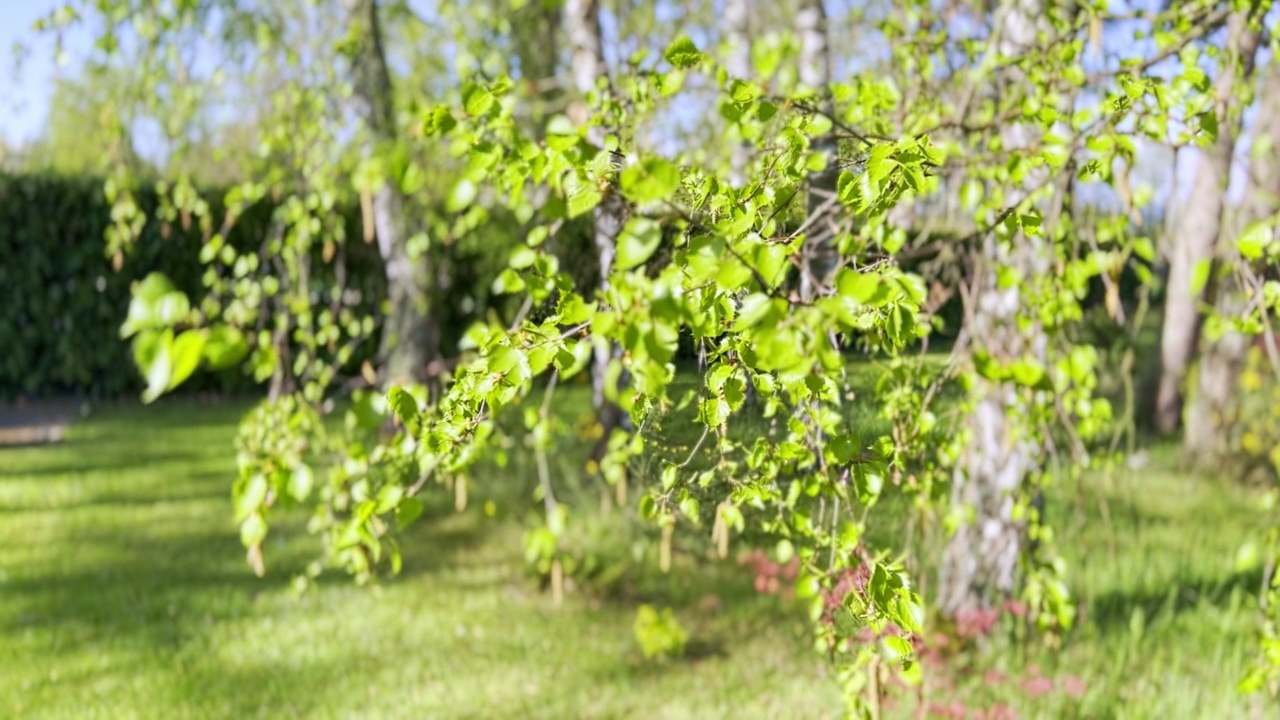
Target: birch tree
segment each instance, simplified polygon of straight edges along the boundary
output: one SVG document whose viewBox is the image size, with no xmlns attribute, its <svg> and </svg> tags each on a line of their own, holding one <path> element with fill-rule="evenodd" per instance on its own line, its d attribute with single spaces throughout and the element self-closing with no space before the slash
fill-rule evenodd
<svg viewBox="0 0 1280 720">
<path fill-rule="evenodd" d="M 386 268 L 390 309 L 384 321 L 380 350 L 380 381 L 383 386 L 402 385 L 424 379 L 428 364 L 439 355 L 439 330 L 431 314 L 432 271 L 426 254 L 411 252 L 408 244 L 411 228 L 405 213 L 405 200 L 395 178 L 383 177 L 375 181 L 370 207 L 378 245 Z M 376 0 L 343 0 L 348 16 L 348 26 L 355 45 L 351 61 L 354 95 L 358 112 L 367 130 L 366 157 L 384 156 L 396 145 L 398 134 L 392 80 L 387 65 Z"/>
<path fill-rule="evenodd" d="M 1200 338 L 1204 314 L 1202 309 L 1212 277 L 1226 204 L 1225 200 L 1234 150 L 1243 111 L 1240 100 L 1242 86 L 1250 76 L 1258 43 L 1258 31 L 1252 27 L 1249 11 L 1234 11 L 1228 23 L 1227 38 L 1214 80 L 1211 135 L 1217 135 L 1202 152 L 1189 193 L 1191 200 L 1180 212 L 1171 240 L 1160 348 L 1161 374 L 1156 398 L 1155 423 L 1160 432 L 1169 433 L 1177 429 L 1182 420 L 1188 370 L 1192 365 Z M 1186 437 L 1189 448 L 1205 440 L 1209 418 L 1206 405 L 1188 424 Z"/>
</svg>

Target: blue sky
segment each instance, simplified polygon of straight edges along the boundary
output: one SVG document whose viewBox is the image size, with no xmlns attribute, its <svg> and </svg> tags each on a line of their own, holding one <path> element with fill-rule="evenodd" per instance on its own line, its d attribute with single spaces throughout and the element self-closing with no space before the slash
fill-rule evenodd
<svg viewBox="0 0 1280 720">
<path fill-rule="evenodd" d="M 55 59 L 56 49 L 54 38 L 48 33 L 38 34 L 32 29 L 35 22 L 61 5 L 66 0 L 0 0 L 0 142 L 12 146 L 29 142 L 40 135 L 47 116 L 53 82 L 60 74 L 76 74 L 80 59 L 90 50 L 91 34 L 85 27 L 73 27 L 64 37 L 65 64 L 61 66 Z M 1180 180 L 1188 179 L 1195 170 L 1195 154 L 1188 154 L 1179 161 L 1178 175 Z M 1242 188 L 1234 186 L 1235 194 Z"/>
<path fill-rule="evenodd" d="M 60 70 L 54 60 L 55 44 L 51 36 L 38 36 L 32 29 L 33 24 L 58 6 L 58 0 L 0 0 L 0 112 L 0 140 L 15 144 L 28 141 L 39 135 L 47 114 L 52 85 Z M 89 41 L 84 30 L 72 30 L 65 46 L 72 62 L 60 72 L 74 72 L 75 59 Z M 15 53 L 15 42 L 25 46 Z"/>
</svg>

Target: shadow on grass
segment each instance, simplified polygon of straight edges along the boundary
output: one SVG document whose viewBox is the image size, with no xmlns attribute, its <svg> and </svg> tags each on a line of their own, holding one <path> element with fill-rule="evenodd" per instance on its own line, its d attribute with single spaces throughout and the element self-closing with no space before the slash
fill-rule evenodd
<svg viewBox="0 0 1280 720">
<path fill-rule="evenodd" d="M 7 478 L 35 477 L 49 480 L 73 480 L 88 473 L 126 473 L 160 464 L 184 463 L 192 460 L 191 454 L 178 451 L 154 453 L 116 452 L 119 441 L 90 441 L 78 440 L 59 444 L 58 451 L 95 460 L 77 460 L 55 464 L 33 464 L 26 466 L 11 467 L 0 476 L 0 482 Z M 36 446 L 28 446 L 24 449 L 30 449 Z"/>
<path fill-rule="evenodd" d="M 1246 597 L 1256 595 L 1261 588 L 1263 573 L 1260 569 L 1233 572 L 1226 577 L 1209 580 L 1179 580 L 1162 589 L 1113 591 L 1100 594 L 1087 600 L 1082 609 L 1086 620 L 1105 634 L 1130 632 L 1134 613 L 1140 611 L 1148 624 L 1155 618 L 1167 620 L 1179 615 L 1191 612 L 1205 604 L 1221 608 L 1227 607 L 1233 594 L 1239 593 Z"/>
</svg>

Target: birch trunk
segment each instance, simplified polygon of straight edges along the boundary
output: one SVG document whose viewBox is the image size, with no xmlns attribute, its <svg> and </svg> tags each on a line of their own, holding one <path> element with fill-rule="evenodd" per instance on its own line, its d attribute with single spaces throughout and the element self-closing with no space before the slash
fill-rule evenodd
<svg viewBox="0 0 1280 720">
<path fill-rule="evenodd" d="M 390 311 L 384 319 L 379 354 L 379 382 L 384 387 L 425 379 L 428 364 L 437 358 L 439 341 L 438 327 L 430 312 L 430 294 L 433 278 L 428 258 L 412 256 L 407 247 L 409 233 L 405 215 L 405 198 L 393 180 L 388 180 L 373 193 L 371 202 L 374 228 L 387 279 Z M 354 100 L 371 139 L 370 153 L 396 140 L 392 84 L 383 47 L 376 0 L 344 0 L 348 21 L 357 30 L 358 46 L 352 64 Z"/>
<path fill-rule="evenodd" d="M 1196 461 L 1208 461 L 1227 450 L 1227 431 L 1235 419 L 1238 377 L 1246 361 L 1250 340 L 1242 334 L 1228 329 L 1220 338 L 1205 338 L 1202 356 L 1196 370 L 1196 389 L 1186 409 L 1186 430 L 1184 434 L 1184 448 Z M 1214 263 L 1225 265 L 1241 262 L 1233 239 L 1250 224 L 1274 214 L 1278 208 L 1277 199 L 1280 195 L 1280 160 L 1275 152 L 1280 145 L 1280 68 L 1273 58 L 1255 93 L 1258 102 L 1257 114 L 1252 130 L 1253 140 L 1248 162 L 1248 192 L 1232 232 L 1222 236 Z M 1224 317 L 1240 316 L 1247 303 L 1246 290 L 1240 286 L 1237 275 L 1230 273 L 1210 287 L 1215 312 Z M 1241 52 L 1249 53 L 1257 47 L 1258 37 L 1255 33 L 1251 38 L 1246 37 Z M 1250 70 L 1251 57 L 1240 58 L 1246 78 Z"/>
<path fill-rule="evenodd" d="M 607 67 L 603 53 L 600 29 L 598 0 L 566 0 L 563 11 L 571 53 L 571 72 L 576 89 L 581 97 L 596 91 L 601 79 L 607 79 Z M 627 208 L 622 197 L 611 188 L 593 211 L 592 222 L 594 242 L 596 246 L 599 271 L 598 295 L 603 296 L 608 289 L 609 278 L 616 253 L 616 240 L 625 220 Z M 616 345 L 596 344 L 593 367 L 593 404 L 604 433 L 595 453 L 600 457 L 611 432 L 624 423 L 621 409 L 606 397 L 607 372 L 610 361 L 619 354 Z M 584 102 L 579 99 L 571 109 L 571 117 L 580 124 L 589 120 Z M 588 140 L 603 150 L 605 130 L 597 125 L 588 129 Z"/>
<path fill-rule="evenodd" d="M 970 438 L 953 476 L 951 507 L 963 510 L 971 519 L 960 524 L 943 553 L 937 601 L 940 612 L 955 617 L 990 606 L 1015 591 L 1019 560 L 1025 540 L 1026 520 L 1015 517 L 1014 509 L 1024 480 L 1039 468 L 1043 452 L 1034 439 L 1020 435 L 1018 417 L 1027 411 L 1026 390 L 1010 382 L 978 378 L 971 389 L 972 409 L 964 422 Z M 1030 356 L 1046 361 L 1047 339 L 1040 321 L 1022 312 L 1025 300 L 1020 282 L 1002 288 L 997 280 L 997 269 L 1010 268 L 1026 283 L 1052 270 L 1052 248 L 1047 239 L 1019 232 L 1005 244 L 988 234 L 975 263 L 975 275 L 965 311 L 965 328 L 972 351 L 982 351 L 999 363 Z M 997 10 L 992 31 L 999 34 L 998 49 L 1003 56 L 1016 56 L 1032 46 L 1041 27 L 1042 3 L 1038 0 L 1009 0 Z M 1019 125 L 1002 130 L 1004 147 L 1027 147 L 1033 140 L 1031 127 Z M 1028 189 L 1044 183 L 1048 178 L 1043 170 L 1032 173 L 1027 182 Z M 1011 206 L 1027 196 L 1025 189 L 1006 198 Z"/>
<path fill-rule="evenodd" d="M 802 246 L 802 266 L 800 293 L 803 300 L 812 300 L 827 286 L 835 270 L 836 258 L 833 243 L 837 230 L 834 224 L 833 206 L 838 175 L 835 139 L 829 134 L 813 140 L 813 150 L 825 156 L 826 164 L 823 170 L 811 174 L 809 182 L 808 213 L 810 228 Z M 799 78 L 801 85 L 815 92 L 818 109 L 824 113 L 831 114 L 831 105 L 829 92 L 831 60 L 828 45 L 827 26 L 828 22 L 822 0 L 800 0 L 795 18 L 795 33 L 800 43 L 799 64 Z"/>
<path fill-rule="evenodd" d="M 1240 125 L 1240 110 L 1237 95 L 1240 82 L 1249 75 L 1258 41 L 1257 33 L 1248 27 L 1246 12 L 1234 12 L 1228 20 L 1228 37 L 1222 66 L 1215 80 L 1215 113 L 1218 118 L 1218 137 L 1215 143 L 1203 151 L 1190 191 L 1191 200 L 1182 210 L 1173 234 L 1161 336 L 1161 371 L 1156 401 L 1155 423 L 1158 431 L 1169 434 L 1177 429 L 1182 417 L 1187 374 L 1196 352 L 1203 320 L 1201 305 L 1205 300 L 1219 236 L 1234 146 Z M 1207 416 L 1199 414 L 1185 436 L 1193 443 L 1192 433 L 1202 432 Z"/>
</svg>

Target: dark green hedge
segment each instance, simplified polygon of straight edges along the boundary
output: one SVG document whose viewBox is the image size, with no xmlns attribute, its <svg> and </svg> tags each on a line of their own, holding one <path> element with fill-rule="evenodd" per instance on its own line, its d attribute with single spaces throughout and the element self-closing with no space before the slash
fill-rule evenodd
<svg viewBox="0 0 1280 720">
<path fill-rule="evenodd" d="M 105 255 L 104 233 L 111 216 L 100 178 L 0 174 L 0 398 L 64 395 L 115 396 L 139 392 L 143 384 L 130 356 L 129 344 L 118 337 L 129 304 L 131 283 L 156 270 L 165 274 L 196 303 L 204 294 L 201 278 L 204 269 L 198 258 L 201 239 L 198 228 L 164 227 L 157 221 L 149 221 L 118 272 Z M 375 248 L 356 242 L 347 252 L 348 282 L 360 289 L 372 309 L 385 293 L 382 265 Z M 256 247 L 266 232 L 272 209 L 266 205 L 250 209 L 238 222 L 227 241 L 240 248 Z M 254 382 L 237 369 L 216 373 L 200 373 L 186 385 L 192 390 L 245 391 L 254 388 Z M 138 203 L 150 218 L 158 200 L 154 192 L 139 192 Z M 214 210 L 215 221 L 220 221 L 220 211 Z"/>
<path fill-rule="evenodd" d="M 130 302 L 130 284 L 154 271 L 163 273 L 197 305 L 203 296 L 200 231 L 149 221 L 118 272 L 106 256 L 104 235 L 111 216 L 101 178 L 0 174 L 0 399 L 69 395 L 112 397 L 139 393 L 144 385 L 119 330 Z M 414 214 L 434 217 L 430 260 L 436 276 L 434 307 L 441 333 L 443 355 L 452 355 L 468 324 L 492 310 L 507 318 L 516 311 L 511 297 L 491 293 L 491 285 L 528 227 L 509 213 L 491 209 L 476 222 L 463 222 L 466 214 L 415 208 Z M 375 245 L 354 240 L 343 248 L 347 287 L 361 291 L 360 311 L 377 315 L 386 294 L 384 268 Z M 561 228 L 549 245 L 579 285 L 592 288 L 598 281 L 589 219 L 583 217 Z M 240 216 L 226 241 L 242 251 L 257 248 L 268 230 L 273 208 L 266 201 Z M 183 385 L 183 391 L 240 392 L 254 390 L 253 380 L 237 368 L 214 374 L 200 371 Z M 318 291 L 333 282 L 333 268 L 320 260 L 318 249 L 311 275 Z M 362 236 L 359 209 L 355 205 L 345 212 L 348 239 Z M 143 190 L 135 198 L 149 219 L 158 204 L 155 192 Z M 376 338 L 362 346 L 348 369 L 351 374 L 376 351 Z M 216 228 L 223 219 L 214 192 L 207 192 Z"/>
</svg>

